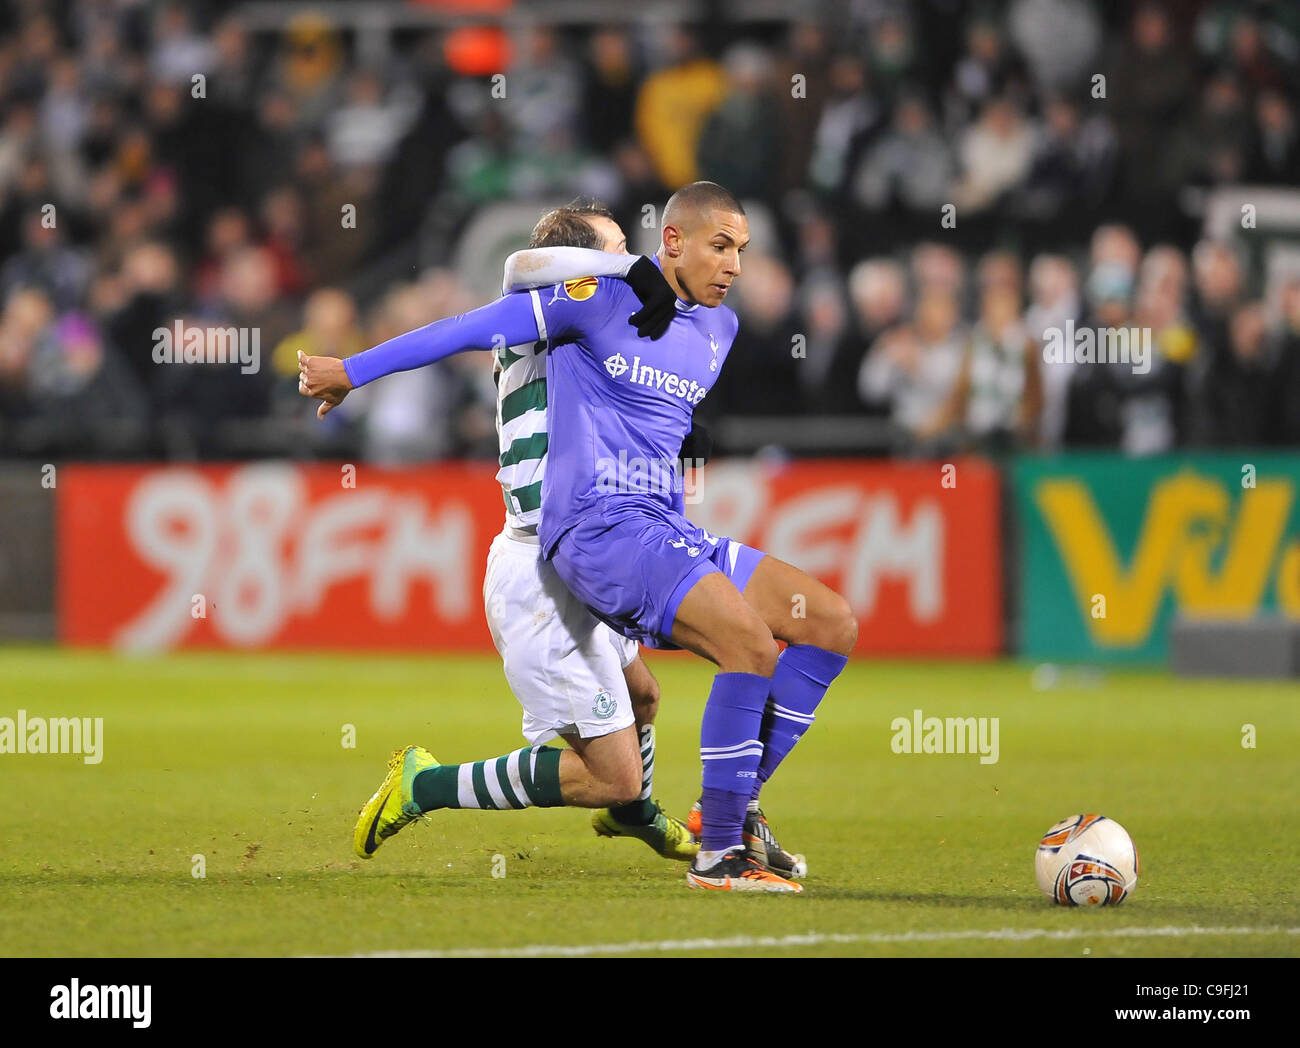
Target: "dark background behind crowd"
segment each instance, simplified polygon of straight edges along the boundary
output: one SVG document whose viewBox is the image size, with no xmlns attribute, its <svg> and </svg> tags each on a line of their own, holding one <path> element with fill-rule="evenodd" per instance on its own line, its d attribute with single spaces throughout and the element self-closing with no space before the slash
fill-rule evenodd
<svg viewBox="0 0 1300 1048">
<path fill-rule="evenodd" d="M 0 8 L 0 456 L 136 459 L 343 455 L 390 461 L 495 454 L 490 356 L 476 353 L 367 387 L 321 424 L 296 389 L 296 351 L 343 356 L 490 299 L 465 254 L 477 231 L 506 227 L 518 248 L 539 211 L 582 192 L 608 201 L 636 249 L 653 248 L 658 210 L 672 189 L 699 177 L 720 181 L 745 201 L 755 238 L 733 297 L 742 327 L 724 376 L 700 410 L 717 426 L 722 450 L 746 451 L 766 441 L 799 451 L 920 454 L 1096 446 L 1144 455 L 1188 447 L 1300 445 L 1300 268 L 1287 237 L 1248 226 L 1207 234 L 1207 202 L 1226 187 L 1300 186 L 1300 4 L 1288 1 L 1105 4 L 1088 0 L 846 2 L 787 5 L 806 21 L 758 20 L 741 5 L 700 2 L 695 24 L 656 21 L 652 1 L 610 26 L 594 3 L 587 24 L 544 25 L 545 3 L 490 3 L 506 28 L 438 21 L 443 5 L 372 5 L 397 12 L 382 40 L 292 4 L 260 5 L 256 20 L 237 6 L 101 0 L 59 4 L 14 0 Z M 1150 330 L 1150 368 L 1044 362 L 1042 341 L 1067 325 Z M 154 331 L 182 325 L 257 331 L 261 366 L 156 363 Z M 771 417 L 756 441 L 735 420 Z"/>
</svg>

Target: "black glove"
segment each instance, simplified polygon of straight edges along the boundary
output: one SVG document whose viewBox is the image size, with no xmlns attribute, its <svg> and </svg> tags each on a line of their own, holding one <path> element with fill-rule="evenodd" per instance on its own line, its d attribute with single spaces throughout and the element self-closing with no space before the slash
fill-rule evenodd
<svg viewBox="0 0 1300 1048">
<path fill-rule="evenodd" d="M 649 257 L 641 256 L 632 266 L 625 279 L 644 307 L 630 316 L 628 323 L 636 328 L 638 336 L 658 339 L 665 333 L 675 314 L 676 295 L 659 269 Z"/>
<path fill-rule="evenodd" d="M 691 429 L 684 439 L 679 454 L 679 460 L 692 463 L 697 466 L 707 463 L 711 455 L 712 449 L 711 437 L 707 428 L 700 423 L 693 420 Z"/>
</svg>

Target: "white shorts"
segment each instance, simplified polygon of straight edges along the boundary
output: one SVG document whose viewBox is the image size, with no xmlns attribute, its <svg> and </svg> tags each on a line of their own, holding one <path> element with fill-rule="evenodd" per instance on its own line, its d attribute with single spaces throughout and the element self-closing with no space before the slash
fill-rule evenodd
<svg viewBox="0 0 1300 1048">
<path fill-rule="evenodd" d="M 523 710 L 522 733 L 532 746 L 562 734 L 577 734 L 584 739 L 606 735 L 635 723 L 623 670 L 638 656 L 638 645 L 595 618 L 564 584 L 550 563 L 542 558 L 539 544 L 503 532 L 494 539 L 489 553 L 483 591 L 486 616 L 496 648 L 502 657 L 507 681 Z"/>
</svg>

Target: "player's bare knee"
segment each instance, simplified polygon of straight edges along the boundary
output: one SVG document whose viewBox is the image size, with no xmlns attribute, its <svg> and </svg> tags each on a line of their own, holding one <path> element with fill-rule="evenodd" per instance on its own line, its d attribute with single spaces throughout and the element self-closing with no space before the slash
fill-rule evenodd
<svg viewBox="0 0 1300 1048">
<path fill-rule="evenodd" d="M 823 630 L 826 636 L 820 646 L 842 655 L 849 655 L 857 644 L 859 628 L 858 621 L 847 601 L 836 593 L 828 609 Z"/>
<path fill-rule="evenodd" d="M 772 676 L 775 671 L 779 654 L 779 647 L 770 632 L 759 623 L 759 628 L 744 631 L 736 639 L 729 667 L 724 662 L 721 668 L 735 672 L 745 672 L 767 677 Z"/>
</svg>

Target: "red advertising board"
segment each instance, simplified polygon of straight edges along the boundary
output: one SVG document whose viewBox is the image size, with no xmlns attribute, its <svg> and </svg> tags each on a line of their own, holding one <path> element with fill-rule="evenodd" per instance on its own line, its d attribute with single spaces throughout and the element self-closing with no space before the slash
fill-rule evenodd
<svg viewBox="0 0 1300 1048">
<path fill-rule="evenodd" d="M 503 521 L 503 506 L 491 463 L 443 464 L 408 469 L 263 463 L 233 466 L 133 467 L 71 466 L 59 469 L 57 521 L 59 635 L 64 642 L 141 651 L 181 648 L 409 650 L 492 650 L 480 598 L 487 550 Z M 1002 618 L 997 475 L 989 463 L 960 459 L 947 473 L 939 463 L 803 462 L 781 466 L 723 461 L 705 469 L 687 514 L 715 534 L 730 535 L 802 567 L 845 595 L 861 620 L 859 651 L 906 654 L 994 654 L 1002 644 Z"/>
</svg>

